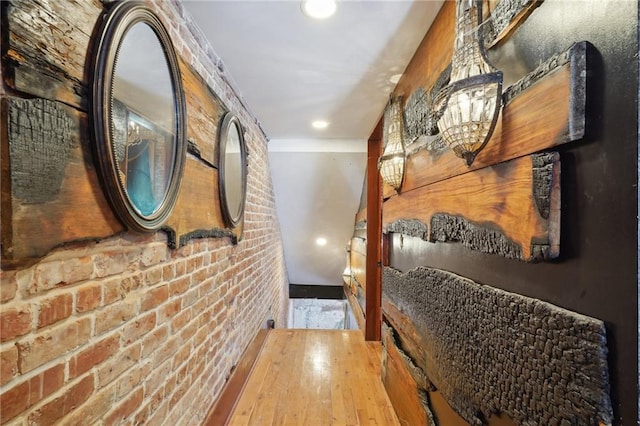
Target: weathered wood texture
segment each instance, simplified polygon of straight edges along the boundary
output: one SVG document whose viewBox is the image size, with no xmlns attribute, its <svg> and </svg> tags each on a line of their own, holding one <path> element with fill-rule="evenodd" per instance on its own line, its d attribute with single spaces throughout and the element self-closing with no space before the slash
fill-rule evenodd
<svg viewBox="0 0 640 426">
<path fill-rule="evenodd" d="M 79 240 L 106 238 L 124 230 L 107 202 L 94 167 L 95 161 L 87 114 L 90 78 L 85 72 L 92 60 L 92 35 L 104 6 L 97 0 L 40 2 L 14 0 L 2 3 L 3 21 L 2 35 L 6 42 L 2 60 L 4 80 L 8 87 L 34 98 L 27 100 L 9 96 L 2 102 L 2 259 L 4 265 L 18 264 L 29 258 L 41 257 L 56 246 Z M 186 99 L 187 137 L 190 146 L 177 203 L 165 226 L 171 245 L 182 245 L 191 238 L 230 236 L 234 241 L 242 234 L 242 224 L 234 229 L 226 229 L 221 213 L 218 192 L 218 121 L 227 109 L 196 72 L 181 59 L 180 66 Z"/>
<path fill-rule="evenodd" d="M 366 240 L 361 238 L 352 238 L 351 241 L 350 260 L 351 270 L 351 275 L 359 285 L 366 289 Z"/>
<path fill-rule="evenodd" d="M 569 61 L 558 68 L 547 69 L 548 73 L 543 78 L 535 71 L 522 80 L 533 84 L 522 84 L 525 88 L 503 108 L 492 137 L 485 148 L 479 153 L 473 164 L 469 167 L 449 149 L 422 149 L 408 157 L 405 170 L 406 175 L 401 191 L 409 191 L 415 188 L 536 152 L 582 138 L 584 134 L 584 118 L 586 75 L 586 43 L 581 43 L 574 46 L 569 53 Z"/>
<path fill-rule="evenodd" d="M 533 11 L 536 8 L 541 5 L 544 0 L 504 0 L 500 1 L 489 1 L 489 14 L 485 13 L 486 17 L 486 23 L 483 27 L 484 42 L 487 49 L 500 43 L 508 39 L 511 34 L 520 26 Z"/>
<path fill-rule="evenodd" d="M 87 61 L 91 52 L 91 37 L 103 7 L 99 0 L 78 0 L 43 2 L 35 2 L 31 0 L 14 0 L 10 2 L 2 2 L 3 13 L 7 19 L 3 21 L 2 38 L 7 37 L 7 49 L 3 60 L 5 81 L 9 87 L 30 95 L 66 103 L 84 111 L 88 110 L 88 88 L 90 76 L 86 74 Z"/>
<path fill-rule="evenodd" d="M 387 326 L 383 325 L 383 340 L 384 350 L 382 374 L 382 380 L 390 400 L 393 405 L 399 420 L 401 424 L 408 425 L 432 425 L 434 422 L 432 418 L 432 414 L 425 402 L 426 395 L 427 391 L 425 386 L 420 387 L 410 373 L 405 364 L 407 362 L 406 355 L 402 354 L 395 344 L 393 336 L 393 329 Z"/>
<path fill-rule="evenodd" d="M 408 336 L 405 340 L 416 340 L 419 346 L 413 345 L 402 346 L 415 364 L 455 410 L 470 423 L 479 425 L 493 413 L 505 413 L 518 424 L 583 424 L 610 423 L 612 419 L 607 361 L 606 332 L 602 321 L 571 312 L 545 302 L 490 287 L 442 270 L 419 267 L 404 274 L 389 268 L 384 269 L 384 296 L 398 309 L 384 312 L 387 318 L 401 317 L 400 321 L 391 320 L 398 334 Z M 408 333 L 402 328 L 402 324 L 410 324 Z"/>
<path fill-rule="evenodd" d="M 41 256 L 60 244 L 76 240 L 98 239 L 110 236 L 122 231 L 123 227 L 114 216 L 101 189 L 90 152 L 86 114 L 63 104 L 43 99 L 23 99 L 8 97 L 2 101 L 2 238 L 3 262 L 9 259 L 17 260 Z"/>
<path fill-rule="evenodd" d="M 194 144 L 198 153 L 192 152 L 209 165 L 218 167 L 218 130 L 221 119 L 226 111 L 217 97 L 209 88 L 199 75 L 184 61 L 179 60 L 186 101 L 187 130 L 188 140 Z"/>
<path fill-rule="evenodd" d="M 347 425 L 399 425 L 398 420 L 380 379 L 380 359 L 369 345 L 359 331 L 315 330 L 296 330 L 276 329 L 269 333 L 266 343 L 229 422 L 234 425 L 278 425 L 282 424 L 305 425 L 338 424 Z"/>
<path fill-rule="evenodd" d="M 461 175 L 392 197 L 384 204 L 383 225 L 385 232 L 399 232 L 429 241 L 458 241 L 472 249 L 527 261 L 555 258 L 559 255 L 560 237 L 560 166 L 558 153 L 549 153 L 529 156 Z"/>
</svg>

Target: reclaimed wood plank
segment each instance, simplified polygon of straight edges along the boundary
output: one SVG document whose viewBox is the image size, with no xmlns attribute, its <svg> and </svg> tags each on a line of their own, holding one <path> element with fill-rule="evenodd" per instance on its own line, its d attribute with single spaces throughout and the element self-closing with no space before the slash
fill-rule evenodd
<svg viewBox="0 0 640 426">
<path fill-rule="evenodd" d="M 458 241 L 472 249 L 527 261 L 557 258 L 560 248 L 560 166 L 558 153 L 548 153 L 524 157 L 434 183 L 390 198 L 384 205 L 383 226 L 385 232 L 399 232 L 430 241 Z"/>
<path fill-rule="evenodd" d="M 186 101 L 187 139 L 194 144 L 197 152 L 191 152 L 212 167 L 218 167 L 218 130 L 222 117 L 226 111 L 218 97 L 214 94 L 200 76 L 186 63 L 180 58 L 179 62 Z"/>
<path fill-rule="evenodd" d="M 541 79 L 517 96 L 503 108 L 492 137 L 470 167 L 450 150 L 433 150 L 423 149 L 408 157 L 405 171 L 406 175 L 401 191 L 408 191 L 428 184 L 550 148 L 572 141 L 578 140 L 584 136 L 584 105 L 585 77 L 580 71 L 584 61 L 572 60 Z M 577 54 L 584 54 L 584 46 L 580 50 Z"/>
<path fill-rule="evenodd" d="M 114 216 L 100 186 L 96 171 L 93 166 L 87 118 L 86 114 L 61 103 L 42 99 L 24 99 L 5 97 L 1 107 L 2 162 L 2 253 L 3 263 L 14 262 L 40 257 L 59 245 L 73 241 L 105 238 L 122 231 L 123 227 Z"/>
<path fill-rule="evenodd" d="M 88 81 L 89 75 L 85 74 L 86 59 L 91 57 L 91 38 L 96 24 L 103 9 L 100 0 L 35 1 L 31 0 L 12 0 L 2 5 L 6 20 L 7 28 L 3 30 L 3 37 L 7 36 L 7 50 L 3 60 L 6 67 L 3 76 L 8 86 L 22 93 L 67 103 L 84 111 L 88 111 Z"/>
<path fill-rule="evenodd" d="M 412 425 L 425 425 L 430 424 L 426 409 L 420 398 L 420 392 L 427 392 L 424 388 L 420 388 L 407 369 L 403 359 L 395 344 L 392 334 L 392 330 L 388 327 L 383 327 L 383 342 L 386 355 L 382 379 L 389 398 L 397 414 L 401 424 Z"/>
</svg>

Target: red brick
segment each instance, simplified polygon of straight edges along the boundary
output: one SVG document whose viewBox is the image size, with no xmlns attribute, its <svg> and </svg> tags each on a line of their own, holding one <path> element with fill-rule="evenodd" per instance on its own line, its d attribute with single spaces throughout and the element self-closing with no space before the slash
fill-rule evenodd
<svg viewBox="0 0 640 426">
<path fill-rule="evenodd" d="M 174 354 L 178 349 L 180 347 L 179 336 L 174 336 L 165 342 L 167 343 L 162 346 L 155 352 L 154 361 L 154 366 L 160 365 L 165 360 Z"/>
<path fill-rule="evenodd" d="M 172 281 L 169 285 L 169 292 L 171 296 L 172 296 L 184 293 L 189 287 L 190 283 L 190 277 L 186 276 Z"/>
<path fill-rule="evenodd" d="M 3 308 L 0 312 L 0 341 L 4 342 L 26 334 L 31 331 L 32 325 L 32 319 L 31 308 L 27 304 L 19 307 Z"/>
<path fill-rule="evenodd" d="M 186 262 L 187 261 L 183 260 L 175 263 L 175 277 L 177 277 L 185 275 L 186 271 Z"/>
<path fill-rule="evenodd" d="M 168 286 L 166 284 L 159 287 L 154 288 L 148 291 L 143 297 L 141 304 L 141 311 L 146 311 L 154 308 L 158 306 L 167 300 L 169 296 L 168 290 Z"/>
<path fill-rule="evenodd" d="M 70 425 L 89 425 L 98 424 L 99 420 L 103 418 L 105 413 L 112 408 L 115 394 L 115 386 L 110 386 L 100 391 L 92 396 L 80 407 L 64 419 L 65 424 Z"/>
<path fill-rule="evenodd" d="M 137 344 L 128 347 L 116 353 L 116 355 L 102 364 L 98 368 L 99 387 L 103 387 L 110 383 L 117 378 L 127 370 L 137 363 L 140 358 L 141 352 L 141 344 Z"/>
<path fill-rule="evenodd" d="M 73 308 L 73 299 L 71 294 L 65 293 L 44 300 L 39 303 L 38 329 L 55 323 L 71 316 Z"/>
<path fill-rule="evenodd" d="M 2 409 L 2 418 L 3 422 L 7 421 L 24 411 L 32 405 L 31 398 L 31 391 L 32 379 L 18 384 L 0 394 L 0 406 Z"/>
<path fill-rule="evenodd" d="M 168 251 L 166 243 L 157 243 L 143 248 L 140 258 L 140 263 L 146 267 L 158 264 L 164 262 L 168 257 Z"/>
<path fill-rule="evenodd" d="M 62 363 L 47 370 L 41 374 L 42 380 L 42 393 L 41 398 L 44 398 L 52 394 L 56 391 L 61 388 L 64 383 L 64 364 Z"/>
<path fill-rule="evenodd" d="M 119 335 L 112 335 L 94 344 L 73 357 L 69 361 L 69 375 L 70 379 L 77 377 L 114 355 L 119 349 Z"/>
<path fill-rule="evenodd" d="M 155 330 L 151 333 L 145 336 L 142 342 L 142 356 L 146 358 L 148 356 L 167 340 L 168 334 L 168 328 L 169 327 L 165 326 Z"/>
<path fill-rule="evenodd" d="M 92 277 L 94 266 L 91 257 L 81 257 L 41 263 L 36 266 L 34 274 L 34 281 L 30 287 L 30 291 L 32 294 L 57 287 L 74 284 Z"/>
<path fill-rule="evenodd" d="M 0 270 L 0 303 L 4 303 L 14 299 L 17 291 L 18 286 L 16 276 L 16 271 L 4 271 Z"/>
<path fill-rule="evenodd" d="M 192 321 L 182 330 L 181 335 L 181 340 L 186 343 L 196 332 L 198 328 L 198 324 L 197 321 Z"/>
<path fill-rule="evenodd" d="M 21 373 L 23 374 L 74 349 L 87 341 L 91 333 L 91 322 L 89 318 L 84 318 L 74 322 L 70 322 L 57 326 L 31 338 L 31 339 L 18 342 L 19 358 L 18 366 Z"/>
<path fill-rule="evenodd" d="M 175 273 L 175 265 L 172 263 L 167 265 L 163 266 L 163 278 L 164 280 L 168 280 L 172 279 L 176 276 Z"/>
<path fill-rule="evenodd" d="M 93 310 L 101 305 L 102 301 L 102 285 L 98 283 L 93 283 L 82 286 L 78 289 L 76 295 L 76 309 L 78 313 L 87 312 Z"/>
<path fill-rule="evenodd" d="M 15 377 L 18 373 L 18 350 L 16 345 L 7 348 L 0 353 L 0 386 L 5 384 Z"/>
<path fill-rule="evenodd" d="M 150 395 L 159 393 L 163 396 L 163 392 L 162 390 L 166 380 L 169 376 L 171 372 L 171 360 L 168 360 L 159 366 L 155 366 L 147 377 L 144 383 L 145 393 L 145 397 L 148 397 Z"/>
<path fill-rule="evenodd" d="M 117 301 L 122 300 L 125 296 L 124 292 L 122 292 L 120 285 L 120 278 L 116 278 L 105 281 L 103 285 L 104 291 L 104 305 L 109 305 Z"/>
<path fill-rule="evenodd" d="M 175 333 L 184 327 L 191 319 L 191 311 L 192 310 L 188 309 L 181 312 L 172 319 L 171 324 L 172 333 Z"/>
<path fill-rule="evenodd" d="M 129 260 L 126 252 L 118 251 L 107 251 L 93 256 L 93 260 L 95 267 L 95 277 L 101 278 L 115 275 L 126 271 L 129 266 Z"/>
<path fill-rule="evenodd" d="M 163 267 L 159 266 L 151 269 L 145 272 L 144 277 L 144 285 L 149 286 L 154 285 L 158 283 L 162 280 L 163 274 Z"/>
<path fill-rule="evenodd" d="M 126 419 L 141 405 L 143 398 L 143 391 L 141 387 L 136 390 L 130 396 L 123 401 L 113 410 L 108 414 L 105 420 L 105 424 L 116 424 L 120 423 Z"/>
<path fill-rule="evenodd" d="M 190 290 L 182 297 L 182 307 L 183 309 L 192 305 L 198 300 L 198 290 L 199 289 L 195 288 Z"/>
<path fill-rule="evenodd" d="M 120 378 L 116 383 L 116 399 L 120 399 L 131 392 L 136 387 L 152 372 L 152 363 L 148 362 L 141 365 L 137 365 L 127 371 L 127 374 Z"/>
<path fill-rule="evenodd" d="M 158 324 L 162 324 L 168 319 L 172 317 L 181 310 L 181 302 L 178 298 L 174 300 L 169 302 L 163 305 L 160 309 L 158 313 Z"/>
<path fill-rule="evenodd" d="M 66 392 L 62 395 L 52 400 L 48 403 L 31 413 L 28 419 L 30 424 L 53 424 L 70 412 L 79 406 L 90 397 L 94 389 L 94 380 L 93 375 L 89 375 L 84 378 L 72 386 L 67 388 Z"/>
<path fill-rule="evenodd" d="M 134 301 L 122 301 L 124 302 L 114 304 L 106 307 L 100 311 L 96 313 L 96 319 L 95 328 L 96 334 L 100 334 L 106 331 L 112 330 L 134 317 L 136 313 L 136 306 Z"/>
<path fill-rule="evenodd" d="M 125 326 L 123 332 L 123 338 L 126 345 L 136 340 L 150 331 L 155 327 L 156 323 L 156 312 L 151 312 L 145 315 L 137 317 L 136 319 Z"/>
<path fill-rule="evenodd" d="M 122 278 L 120 284 L 120 289 L 121 295 L 124 295 L 126 297 L 127 294 L 143 286 L 143 275 L 141 272 L 137 272 L 131 275 L 128 275 Z"/>
</svg>

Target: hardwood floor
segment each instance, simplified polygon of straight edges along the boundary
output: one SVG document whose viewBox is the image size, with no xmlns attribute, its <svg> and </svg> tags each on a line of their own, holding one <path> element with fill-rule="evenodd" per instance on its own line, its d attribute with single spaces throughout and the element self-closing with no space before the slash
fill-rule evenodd
<svg viewBox="0 0 640 426">
<path fill-rule="evenodd" d="M 321 330 L 277 329 L 269 332 L 265 343 L 230 419 L 232 425 L 399 425 L 398 421 L 380 378 L 380 343 L 365 343 L 361 330 Z"/>
</svg>

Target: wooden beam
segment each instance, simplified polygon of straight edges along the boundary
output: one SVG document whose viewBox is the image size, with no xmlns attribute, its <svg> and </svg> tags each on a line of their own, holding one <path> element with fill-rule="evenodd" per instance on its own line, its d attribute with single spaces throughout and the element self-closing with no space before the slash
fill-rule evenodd
<svg viewBox="0 0 640 426">
<path fill-rule="evenodd" d="M 366 288 L 366 315 L 365 340 L 370 341 L 381 341 L 381 336 L 381 224 L 382 208 L 381 179 L 377 167 L 378 158 L 381 154 L 382 128 L 382 118 L 368 142 L 367 175 L 367 232 L 366 275 L 367 279 Z"/>
<path fill-rule="evenodd" d="M 557 258 L 560 248 L 560 163 L 558 153 L 546 153 L 521 158 L 431 184 L 390 198 L 384 203 L 383 226 L 385 232 L 399 232 L 430 241 L 458 241 L 472 249 L 527 261 Z"/>
</svg>

